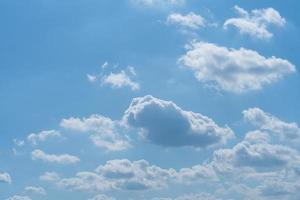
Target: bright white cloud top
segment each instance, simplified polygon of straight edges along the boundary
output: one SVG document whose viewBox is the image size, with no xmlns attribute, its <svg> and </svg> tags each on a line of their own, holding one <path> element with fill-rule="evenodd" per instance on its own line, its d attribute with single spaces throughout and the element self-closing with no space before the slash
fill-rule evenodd
<svg viewBox="0 0 300 200">
<path fill-rule="evenodd" d="M 217 44 L 202 42 L 192 42 L 187 48 L 187 52 L 179 59 L 179 63 L 183 65 L 187 68 L 193 71 L 197 80 L 206 84 L 210 83 L 215 84 L 218 88 L 229 92 L 238 93 L 244 93 L 253 90 L 260 90 L 265 86 L 273 83 L 281 79 L 285 76 L 296 72 L 295 66 L 287 60 L 273 56 L 268 58 L 261 55 L 257 52 L 253 50 L 242 48 L 238 49 L 234 49 L 216 45 Z"/>
<path fill-rule="evenodd" d="M 263 39 L 268 39 L 272 37 L 274 35 L 268 29 L 270 25 L 279 26 L 277 27 L 282 27 L 286 24 L 286 20 L 282 17 L 278 11 L 272 8 L 260 9 L 255 9 L 250 12 L 250 13 L 242 8 L 238 6 L 233 7 L 239 16 L 238 18 L 231 18 L 226 20 L 224 24 L 224 28 L 229 28 L 227 27 L 233 26 L 237 28 L 241 34 L 246 34 L 256 38 Z"/>
</svg>

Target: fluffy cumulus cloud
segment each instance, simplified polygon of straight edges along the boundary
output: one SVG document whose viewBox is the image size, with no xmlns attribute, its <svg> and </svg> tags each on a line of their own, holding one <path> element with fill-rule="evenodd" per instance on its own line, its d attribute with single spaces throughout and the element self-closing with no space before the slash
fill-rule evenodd
<svg viewBox="0 0 300 200">
<path fill-rule="evenodd" d="M 107 161 L 105 165 L 101 165 L 96 168 L 94 172 L 78 172 L 75 177 L 71 178 L 65 178 L 60 180 L 57 184 L 62 187 L 72 190 L 104 191 L 111 190 L 138 191 L 145 190 L 161 189 L 165 187 L 168 180 L 176 177 L 176 171 L 173 169 L 163 169 L 159 167 L 154 165 L 150 165 L 147 161 L 143 160 L 134 161 L 130 161 L 126 159 L 120 160 L 113 160 Z"/>
<path fill-rule="evenodd" d="M 109 85 L 113 88 L 119 88 L 128 87 L 132 89 L 130 90 L 139 90 L 140 87 L 138 83 L 132 80 L 131 75 L 122 70 L 123 71 L 121 71 L 117 73 L 111 73 L 102 77 L 102 83 L 108 85 Z"/>
<path fill-rule="evenodd" d="M 11 181 L 11 177 L 10 174 L 6 173 L 0 173 L 0 184 L 1 182 L 4 183 L 9 183 L 10 184 L 12 180 Z"/>
<path fill-rule="evenodd" d="M 107 196 L 108 195 L 99 194 L 101 195 L 97 195 L 89 199 L 90 200 L 115 200 L 115 198 Z"/>
<path fill-rule="evenodd" d="M 15 195 L 6 199 L 7 200 L 31 200 L 31 198 L 27 196 L 23 196 Z"/>
<path fill-rule="evenodd" d="M 287 60 L 279 58 L 273 56 L 268 58 L 261 55 L 256 51 L 243 48 L 237 49 L 231 49 L 211 43 L 199 42 L 193 42 L 187 47 L 189 51 L 179 59 L 179 63 L 186 67 L 194 72 L 196 79 L 206 84 L 212 84 L 223 90 L 236 93 L 241 93 L 253 90 L 261 90 L 265 85 L 273 83 L 284 77 L 284 76 L 295 72 L 296 70 L 295 66 Z"/>
<path fill-rule="evenodd" d="M 43 142 L 50 138 L 55 137 L 59 137 L 61 136 L 60 132 L 59 132 L 55 130 L 48 130 L 46 131 L 42 131 L 38 133 L 32 133 L 27 136 L 27 139 L 31 144 L 36 145 L 40 142 Z"/>
<path fill-rule="evenodd" d="M 290 122 L 292 123 L 285 122 L 270 114 L 265 112 L 262 110 L 258 108 L 251 108 L 243 111 L 244 119 L 252 124 L 262 130 L 268 131 L 272 133 L 278 134 L 278 135 L 282 140 L 286 140 L 299 142 L 300 138 L 300 129 L 296 123 L 294 122 Z"/>
<path fill-rule="evenodd" d="M 256 9 L 251 11 L 250 13 L 242 8 L 235 6 L 234 8 L 238 14 L 240 16 L 236 18 L 231 18 L 225 21 L 224 25 L 224 29 L 230 26 L 234 26 L 235 27 L 239 30 L 241 34 L 246 34 L 256 38 L 265 39 L 271 38 L 273 35 L 268 29 L 270 25 L 273 25 L 281 27 L 285 25 L 286 21 L 280 14 L 278 11 L 272 8 L 260 9 Z"/>
<path fill-rule="evenodd" d="M 42 187 L 31 186 L 27 186 L 26 188 L 25 186 L 25 190 L 27 193 L 34 194 L 45 195 L 47 194 L 46 190 Z"/>
<path fill-rule="evenodd" d="M 32 160 L 41 160 L 47 162 L 61 164 L 73 164 L 78 162 L 81 160 L 77 157 L 72 155 L 66 154 L 57 155 L 55 154 L 48 154 L 42 151 L 42 150 L 37 149 L 33 151 L 32 152 L 31 154 Z"/>
<path fill-rule="evenodd" d="M 158 8 L 168 8 L 172 7 L 183 6 L 185 4 L 185 0 L 128 0 L 134 5 L 143 7 Z"/>
<path fill-rule="evenodd" d="M 260 131 L 248 132 L 244 140 L 236 145 L 231 149 L 222 149 L 215 152 L 215 158 L 219 166 L 224 169 L 223 164 L 228 164 L 238 167 L 252 167 L 258 169 L 273 169 L 296 165 L 300 160 L 300 156 L 297 151 L 286 146 L 275 144 L 270 144 L 268 140 L 268 134 Z"/>
<path fill-rule="evenodd" d="M 183 15 L 179 13 L 174 13 L 170 14 L 167 18 L 167 23 L 170 24 L 174 24 L 180 26 L 180 27 L 189 29 L 193 30 L 197 30 L 200 28 L 205 26 L 205 20 L 203 17 L 192 12 L 189 13 L 185 15 Z"/>
<path fill-rule="evenodd" d="M 60 126 L 66 129 L 73 131 L 81 132 L 86 133 L 90 133 L 90 138 L 95 145 L 102 148 L 106 149 L 108 151 L 119 151 L 127 149 L 131 146 L 129 140 L 127 136 L 121 133 L 123 128 L 121 127 L 120 123 L 109 118 L 101 115 L 91 115 L 90 117 L 81 119 L 79 118 L 75 118 L 63 119 L 60 124 Z"/>
<path fill-rule="evenodd" d="M 220 127 L 211 119 L 198 113 L 183 110 L 174 103 L 170 101 L 165 101 L 148 95 L 143 97 L 134 98 L 131 104 L 124 114 L 124 120 L 130 126 L 142 129 L 143 135 L 147 140 L 155 144 L 171 147 L 180 147 L 187 146 L 199 148 L 203 148 L 226 143 L 228 139 L 234 137 L 233 131 L 227 127 Z"/>
</svg>

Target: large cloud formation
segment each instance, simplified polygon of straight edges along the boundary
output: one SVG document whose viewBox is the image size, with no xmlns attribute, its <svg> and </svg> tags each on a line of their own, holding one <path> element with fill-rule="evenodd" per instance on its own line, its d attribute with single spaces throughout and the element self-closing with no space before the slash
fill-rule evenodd
<svg viewBox="0 0 300 200">
<path fill-rule="evenodd" d="M 227 127 L 220 127 L 211 119 L 198 113 L 183 110 L 174 103 L 170 101 L 165 101 L 148 95 L 143 97 L 134 98 L 129 108 L 125 111 L 124 118 L 127 124 L 133 127 L 142 129 L 143 135 L 147 140 L 155 144 L 171 147 L 180 147 L 187 146 L 199 148 L 204 148 L 226 143 L 228 139 L 234 137 L 233 131 Z"/>
<path fill-rule="evenodd" d="M 233 26 L 237 28 L 241 34 L 246 34 L 256 38 L 263 39 L 267 39 L 272 37 L 273 35 L 268 29 L 269 25 L 273 25 L 281 27 L 285 25 L 286 21 L 280 14 L 278 11 L 272 8 L 260 9 L 255 9 L 250 12 L 250 13 L 242 8 L 238 6 L 233 7 L 239 16 L 240 17 L 227 19 L 224 24 L 224 28 L 226 28 L 230 26 Z"/>
<path fill-rule="evenodd" d="M 188 52 L 179 59 L 179 63 L 192 70 L 198 80 L 204 83 L 212 83 L 220 89 L 231 92 L 237 93 L 241 93 L 253 90 L 260 90 L 266 85 L 277 81 L 286 75 L 293 73 L 297 70 L 294 65 L 288 61 L 283 59 L 274 57 L 274 56 L 267 58 L 255 51 L 243 48 L 237 49 L 231 49 L 211 43 L 201 42 L 192 42 L 188 47 Z"/>
</svg>

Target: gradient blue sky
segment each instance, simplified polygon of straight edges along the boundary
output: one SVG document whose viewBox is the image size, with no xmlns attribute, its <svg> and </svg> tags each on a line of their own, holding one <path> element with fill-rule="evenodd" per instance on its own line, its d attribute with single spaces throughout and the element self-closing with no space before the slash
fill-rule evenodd
<svg viewBox="0 0 300 200">
<path fill-rule="evenodd" d="M 14 0 L 0 0 L 0 74 L 0 199 L 20 200 L 67 199 L 79 200 L 89 199 L 99 194 L 107 195 L 97 199 L 103 200 L 113 198 L 117 200 L 167 198 L 179 200 L 234 199 L 288 199 L 295 200 L 300 198 L 299 187 L 300 169 L 295 167 L 300 165 L 299 141 L 300 129 L 297 125 L 300 121 L 299 101 L 300 97 L 299 57 L 300 41 L 299 34 L 300 18 L 299 13 L 300 3 L 292 0 L 215 1 L 209 0 L 152 0 L 122 0 L 117 2 L 106 0 L 63 0 L 30 0 L 26 1 Z M 273 72 L 282 77 L 265 84 L 258 90 L 246 89 L 241 92 L 237 92 L 223 88 L 215 82 L 200 81 L 195 78 L 193 70 L 178 60 L 190 51 L 184 47 L 188 44 L 195 44 L 199 42 L 225 48 L 229 51 L 238 50 L 242 47 L 256 52 L 268 59 L 274 56 L 285 60 L 295 67 L 295 71 L 282 74 L 287 66 L 281 63 Z M 105 165 L 106 161 L 126 159 L 130 162 L 143 160 L 164 170 L 175 169 L 176 177 L 158 174 L 154 178 L 160 186 L 154 187 L 130 189 L 123 188 L 123 182 L 107 190 L 79 189 L 73 185 L 69 187 L 65 186 L 62 181 L 75 176 L 77 172 L 87 171 L 92 172 L 100 165 Z M 76 127 L 66 128 L 61 125 L 62 119 L 79 118 L 89 118 L 94 113 L 121 123 L 116 131 L 120 140 L 130 137 L 131 147 L 116 151 L 111 151 L 95 145 L 89 138 L 91 134 L 101 135 L 103 130 L 95 130 L 75 131 Z M 249 12 L 255 9 L 274 8 L 286 22 L 283 26 L 269 25 L 265 28 L 274 35 L 269 38 L 260 38 L 255 35 L 241 34 L 238 28 L 231 26 L 225 29 L 223 25 L 226 20 L 239 17 L 233 7 L 237 5 Z M 220 145 L 204 148 L 199 144 L 193 146 L 183 139 L 190 134 L 207 134 L 202 131 L 176 133 L 176 125 L 191 119 L 188 110 L 208 117 L 215 122 L 216 128 L 231 129 L 235 136 Z M 206 165 L 217 174 L 218 180 L 207 180 L 200 176 L 196 176 L 190 181 L 181 178 L 180 169 Z M 175 13 L 184 17 L 191 12 L 205 19 L 205 24 L 194 29 L 176 22 L 167 21 L 168 16 Z M 34 159 L 32 152 L 37 149 L 55 155 L 67 154 L 78 157 L 81 161 L 73 163 L 58 163 L 48 160 Z M 135 113 L 129 107 L 134 98 L 147 99 L 145 95 L 152 95 L 149 108 L 140 108 L 141 118 L 137 117 L 136 122 L 125 121 L 124 111 Z M 223 155 L 233 169 L 229 172 L 216 172 L 218 160 L 214 160 L 214 153 L 225 148 L 230 149 L 232 155 L 230 159 Z M 118 87 L 104 81 L 110 75 L 123 71 L 127 78 L 139 85 L 139 89 L 134 90 L 124 82 Z M 42 140 L 36 145 L 31 144 L 27 138 L 30 133 L 36 134 L 49 130 L 57 130 L 61 136 Z M 247 142 L 246 157 L 256 155 L 252 163 L 239 162 L 240 154 L 236 147 Z M 53 181 L 44 181 L 39 177 L 46 172 L 54 172 L 60 175 L 60 179 Z M 273 66 L 250 66 L 242 62 L 229 71 L 229 78 L 239 68 L 256 67 L 262 70 Z M 265 166 L 275 158 L 284 164 L 274 167 L 257 167 L 257 163 L 265 160 Z M 182 134 L 184 145 L 167 146 L 169 140 L 176 143 L 174 134 Z M 249 69 L 245 74 L 259 78 L 269 75 L 258 70 L 254 76 Z M 224 60 L 209 61 L 207 65 L 207 69 L 212 69 L 211 62 L 216 62 L 216 68 L 224 64 Z M 250 143 L 245 136 L 252 130 L 257 130 Z M 29 190 L 28 186 L 44 189 L 47 194 Z M 270 137 L 265 144 L 257 138 L 266 137 Z M 96 81 L 89 81 L 87 74 L 95 76 Z M 245 110 L 257 117 L 247 118 Z M 24 141 L 24 145 L 17 145 L 14 140 Z M 10 177 L 11 181 L 1 177 L 7 173 Z M 129 65 L 134 68 L 136 75 L 130 72 Z M 291 138 L 285 135 L 290 133 L 297 136 Z M 119 176 L 124 182 L 131 181 Z M 288 148 L 284 151 L 277 147 Z M 101 67 L 107 61 L 107 67 Z M 248 174 L 255 174 L 249 179 Z M 289 174 L 282 177 L 283 172 Z M 92 185 L 101 184 L 96 181 Z M 210 78 L 216 78 L 217 73 Z M 214 54 L 213 50 L 207 53 Z"/>
</svg>

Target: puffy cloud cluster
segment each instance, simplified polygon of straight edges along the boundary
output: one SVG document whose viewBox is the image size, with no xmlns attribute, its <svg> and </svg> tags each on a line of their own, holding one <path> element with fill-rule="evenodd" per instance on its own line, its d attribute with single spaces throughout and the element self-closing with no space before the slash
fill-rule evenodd
<svg viewBox="0 0 300 200">
<path fill-rule="evenodd" d="M 234 8 L 238 14 L 239 16 L 240 17 L 227 19 L 224 24 L 225 29 L 226 28 L 230 26 L 234 26 L 235 27 L 239 30 L 241 34 L 246 34 L 256 38 L 265 39 L 271 38 L 273 35 L 268 29 L 269 25 L 273 25 L 281 27 L 285 25 L 286 21 L 280 14 L 278 11 L 272 8 L 260 9 L 255 9 L 250 12 L 250 13 L 242 8 L 235 6 Z"/>
<path fill-rule="evenodd" d="M 267 58 L 261 55 L 256 51 L 243 48 L 237 49 L 231 49 L 211 43 L 201 42 L 192 42 L 188 47 L 188 52 L 179 59 L 179 63 L 192 70 L 196 78 L 203 83 L 211 83 L 215 85 L 220 89 L 231 92 L 238 93 L 243 93 L 252 90 L 261 90 L 264 86 L 275 82 L 287 75 L 295 72 L 296 70 L 295 66 L 287 60 L 275 57 L 274 56 Z"/>
<path fill-rule="evenodd" d="M 129 107 L 125 112 L 124 117 L 124 121 L 129 125 L 136 128 L 141 128 L 145 138 L 152 143 L 163 146 L 174 147 L 180 147 L 187 146 L 199 148 L 205 148 L 221 144 L 225 144 L 227 140 L 234 137 L 233 131 L 228 127 L 220 127 L 211 119 L 198 113 L 183 110 L 174 103 L 170 101 L 165 101 L 148 95 L 143 97 L 134 98 Z"/>
<path fill-rule="evenodd" d="M 90 138 L 95 145 L 105 149 L 108 151 L 119 151 L 124 150 L 130 147 L 129 138 L 125 135 L 120 134 L 122 128 L 119 122 L 113 120 L 107 117 L 100 115 L 91 115 L 90 117 L 81 119 L 79 118 L 75 118 L 63 119 L 60 124 L 63 128 L 73 131 L 82 132 L 91 134 Z"/>
<path fill-rule="evenodd" d="M 42 151 L 42 150 L 37 149 L 33 151 L 32 152 L 31 154 L 32 160 L 41 160 L 47 162 L 61 164 L 73 164 L 78 162 L 81 160 L 77 157 L 72 155 L 66 154 L 57 155 L 55 154 L 48 154 Z"/>
<path fill-rule="evenodd" d="M 287 140 L 295 142 L 299 142 L 300 136 L 300 129 L 296 123 L 294 122 L 289 123 L 285 122 L 270 114 L 265 112 L 262 110 L 258 108 L 250 108 L 250 109 L 243 111 L 244 119 L 252 124 L 258 128 L 265 131 L 269 131 L 271 133 L 276 134 L 283 140 Z"/>
<path fill-rule="evenodd" d="M 57 184 L 62 187 L 72 190 L 104 191 L 113 189 L 118 190 L 122 190 L 135 191 L 144 190 L 159 189 L 165 187 L 168 180 L 176 176 L 176 171 L 173 169 L 163 169 L 154 165 L 150 165 L 147 161 L 143 160 L 134 161 L 130 161 L 126 159 L 121 160 L 113 160 L 107 161 L 106 165 L 101 165 L 93 172 L 81 172 L 77 173 L 75 177 L 71 178 L 66 178 L 59 180 Z"/>
</svg>

